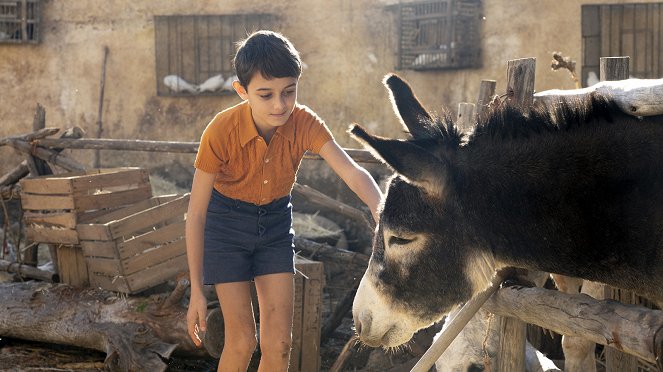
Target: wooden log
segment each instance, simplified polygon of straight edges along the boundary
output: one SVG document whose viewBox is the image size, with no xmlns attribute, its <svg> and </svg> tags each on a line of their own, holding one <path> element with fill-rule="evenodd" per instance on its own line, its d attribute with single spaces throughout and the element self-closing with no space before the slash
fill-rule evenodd
<svg viewBox="0 0 663 372">
<path fill-rule="evenodd" d="M 185 153 L 197 153 L 200 142 L 157 141 L 152 140 L 110 139 L 106 139 L 102 138 L 94 139 L 83 138 L 79 139 L 51 138 L 43 138 L 34 142 L 42 147 L 58 148 L 81 149 L 106 150 L 137 151 L 158 152 Z"/>
<path fill-rule="evenodd" d="M 25 153 L 32 154 L 39 158 L 61 167 L 69 171 L 81 171 L 87 169 L 83 165 L 68 157 L 60 154 L 56 151 L 37 146 L 33 146 L 27 142 L 17 139 L 15 139 L 9 142 L 14 148 Z"/>
<path fill-rule="evenodd" d="M 611 300 L 597 300 L 583 294 L 567 294 L 557 291 L 535 287 L 529 288 L 514 286 L 500 289 L 485 303 L 484 308 L 498 315 L 517 317 L 523 321 L 565 335 L 584 337 L 594 342 L 624 351 L 648 361 L 654 363 L 663 356 L 663 311 L 648 309 L 640 306 L 628 305 Z"/>
<path fill-rule="evenodd" d="M 56 273 L 49 271 L 45 271 L 29 265 L 24 265 L 17 262 L 12 262 L 0 259 L 0 271 L 5 271 L 9 273 L 17 274 L 23 278 L 36 279 L 47 282 L 51 283 L 58 282 L 58 277 Z"/>
<path fill-rule="evenodd" d="M 372 231 L 374 226 L 373 219 L 368 217 L 365 213 L 360 210 L 338 201 L 308 186 L 295 183 L 293 186 L 293 192 L 303 197 L 314 204 L 342 215 L 354 221 L 367 229 L 367 230 Z"/>
<path fill-rule="evenodd" d="M 167 359 L 175 351 L 185 355 L 201 357 L 205 355 L 204 351 L 195 347 L 188 336 L 186 325 L 186 308 L 179 305 L 168 307 L 159 307 L 164 300 L 156 295 L 152 297 L 118 296 L 113 292 L 96 289 L 78 289 L 65 285 L 31 281 L 22 283 L 6 283 L 0 286 L 0 336 L 58 344 L 63 344 L 107 352 L 105 368 L 114 371 L 165 371 L 167 366 L 162 358 Z"/>
<path fill-rule="evenodd" d="M 50 127 L 41 129 L 31 133 L 15 136 L 11 136 L 0 139 L 0 145 L 9 145 L 12 141 L 17 140 L 22 140 L 28 142 L 39 139 L 58 133 L 60 130 L 59 128 Z"/>
<path fill-rule="evenodd" d="M 368 265 L 369 256 L 362 253 L 350 251 L 333 247 L 326 244 L 322 244 L 295 236 L 295 250 L 299 252 L 303 252 L 303 256 L 312 260 L 324 262 L 329 262 L 340 263 L 348 267 L 348 269 L 363 273 Z"/>
<path fill-rule="evenodd" d="M 147 140 L 113 139 L 80 139 L 76 140 L 72 139 L 43 138 L 34 142 L 42 147 L 59 148 L 82 149 L 109 150 L 138 151 L 159 152 L 186 153 L 197 153 L 200 142 L 157 141 Z M 380 163 L 367 150 L 361 149 L 344 148 L 351 158 L 357 162 L 368 163 Z M 306 153 L 304 159 L 323 160 L 320 156 L 316 154 Z"/>
<path fill-rule="evenodd" d="M 29 169 L 27 164 L 27 160 L 22 161 L 22 162 L 0 178 L 0 186 L 6 186 L 14 184 L 18 182 L 22 178 L 29 174 Z"/>
</svg>

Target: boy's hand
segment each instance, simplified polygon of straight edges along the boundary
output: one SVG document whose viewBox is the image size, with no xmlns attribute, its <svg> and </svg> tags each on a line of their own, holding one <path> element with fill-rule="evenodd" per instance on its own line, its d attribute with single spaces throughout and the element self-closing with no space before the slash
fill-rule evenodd
<svg viewBox="0 0 663 372">
<path fill-rule="evenodd" d="M 187 325 L 189 336 L 197 347 L 201 347 L 206 329 L 207 301 L 203 294 L 197 295 L 192 294 L 190 300 L 187 313 Z"/>
</svg>

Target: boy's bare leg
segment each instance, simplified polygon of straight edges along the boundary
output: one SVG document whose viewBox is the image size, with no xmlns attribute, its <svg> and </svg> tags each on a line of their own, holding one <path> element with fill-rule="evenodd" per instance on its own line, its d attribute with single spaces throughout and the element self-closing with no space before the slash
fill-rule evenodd
<svg viewBox="0 0 663 372">
<path fill-rule="evenodd" d="M 260 318 L 260 339 L 261 359 L 258 372 L 276 372 L 287 371 L 288 367 L 292 342 L 292 327 L 294 292 L 294 278 L 292 273 L 277 273 L 256 277 L 255 281 L 259 304 Z"/>
<path fill-rule="evenodd" d="M 256 335 L 256 329 L 250 293 L 250 282 L 245 282 L 223 283 L 215 285 L 216 290 L 220 303 L 224 321 L 224 345 L 219 362 L 217 371 L 222 372 L 229 372 L 246 371 L 257 344 Z"/>
</svg>

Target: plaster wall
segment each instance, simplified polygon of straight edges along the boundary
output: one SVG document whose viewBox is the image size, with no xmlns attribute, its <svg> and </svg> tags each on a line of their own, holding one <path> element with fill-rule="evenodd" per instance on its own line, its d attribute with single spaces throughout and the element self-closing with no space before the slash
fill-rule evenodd
<svg viewBox="0 0 663 372">
<path fill-rule="evenodd" d="M 359 147 L 345 132 L 350 122 L 358 122 L 377 134 L 390 135 L 402 131 L 394 115 L 380 80 L 396 66 L 397 19 L 387 6 L 398 2 L 394 0 L 274 0 L 267 2 L 251 0 L 197 1 L 149 0 L 42 0 L 42 43 L 35 45 L 0 44 L 0 138 L 30 132 L 36 103 L 45 106 L 47 126 L 65 127 L 78 126 L 87 131 L 87 138 L 96 136 L 104 45 L 109 48 L 102 116 L 103 138 L 197 141 L 205 126 L 215 113 L 240 101 L 236 95 L 196 97 L 161 97 L 156 95 L 154 21 L 155 15 L 270 13 L 277 15 L 277 29 L 288 36 L 301 53 L 306 66 L 300 84 L 299 101 L 311 107 L 328 123 L 340 144 L 346 147 Z M 581 4 L 600 3 L 629 3 L 637 1 L 511 0 L 485 0 L 482 36 L 483 68 L 418 72 L 406 70 L 397 72 L 409 81 L 425 105 L 431 110 L 440 111 L 447 107 L 454 113 L 458 102 L 475 102 L 481 78 L 497 80 L 497 94 L 505 90 L 506 60 L 527 57 L 537 58 L 536 89 L 573 88 L 574 84 L 567 71 L 550 71 L 552 51 L 561 51 L 581 64 Z M 172 173 L 189 173 L 194 154 L 151 154 L 136 152 L 103 151 L 101 166 L 138 166 L 167 169 Z M 4 173 L 23 158 L 5 146 L 0 148 L 0 172 Z M 68 154 L 90 166 L 93 156 L 90 150 L 67 150 Z"/>
</svg>

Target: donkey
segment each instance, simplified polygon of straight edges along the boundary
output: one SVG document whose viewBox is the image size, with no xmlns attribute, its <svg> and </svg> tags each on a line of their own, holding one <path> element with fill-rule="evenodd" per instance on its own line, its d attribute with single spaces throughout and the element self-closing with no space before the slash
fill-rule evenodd
<svg viewBox="0 0 663 372">
<path fill-rule="evenodd" d="M 625 115 L 610 98 L 596 93 L 581 99 L 562 99 L 554 103 L 538 103 L 526 110 L 503 104 L 481 119 L 467 139 L 456 128 L 448 113 L 433 115 L 427 112 L 406 82 L 395 75 L 388 75 L 383 82 L 389 89 L 395 112 L 411 136 L 408 140 L 383 138 L 369 134 L 358 124 L 350 129 L 351 134 L 396 173 L 388 182 L 367 271 L 361 281 L 353 306 L 353 316 L 359 339 L 369 346 L 395 347 L 407 342 L 416 331 L 438 321 L 451 310 L 486 288 L 497 269 L 510 267 L 549 272 L 591 280 L 630 290 L 654 300 L 663 300 L 663 115 L 641 118 Z"/>
</svg>

